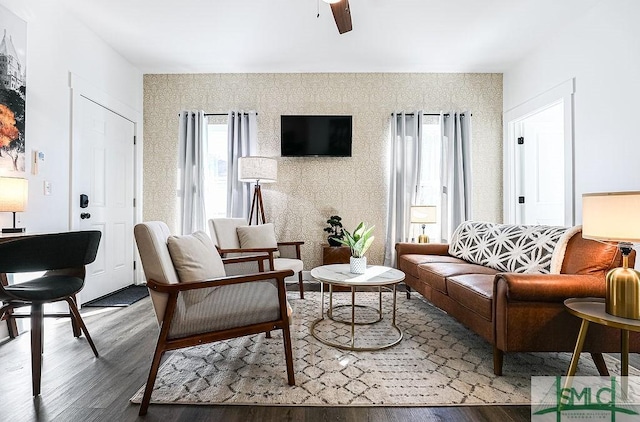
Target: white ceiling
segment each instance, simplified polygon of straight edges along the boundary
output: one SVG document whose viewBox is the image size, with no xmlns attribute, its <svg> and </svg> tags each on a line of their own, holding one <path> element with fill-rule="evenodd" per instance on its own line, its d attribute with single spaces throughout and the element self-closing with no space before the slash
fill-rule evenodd
<svg viewBox="0 0 640 422">
<path fill-rule="evenodd" d="M 129 61 L 144 73 L 263 72 L 503 72 L 509 65 L 543 42 L 553 42 L 548 37 L 562 26 L 578 18 L 600 0 L 350 0 L 353 31 L 338 35 L 329 4 L 315 0 L 61 0 L 75 15 Z M 316 17 L 319 6 L 320 16 Z"/>
</svg>

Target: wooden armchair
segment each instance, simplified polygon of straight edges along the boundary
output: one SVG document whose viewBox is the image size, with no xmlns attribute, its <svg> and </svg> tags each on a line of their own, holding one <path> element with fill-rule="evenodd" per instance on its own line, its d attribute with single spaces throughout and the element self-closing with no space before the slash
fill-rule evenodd
<svg viewBox="0 0 640 422">
<path fill-rule="evenodd" d="M 224 256 L 236 256 L 240 254 L 249 254 L 262 253 L 268 255 L 269 269 L 282 270 L 289 269 L 297 273 L 299 286 L 300 298 L 304 300 L 303 273 L 303 263 L 300 248 L 305 242 L 299 241 L 280 242 L 276 240 L 273 224 L 269 223 L 258 225 L 249 226 L 247 220 L 243 218 L 218 218 L 209 220 L 209 227 L 212 239 L 220 254 Z"/>
<path fill-rule="evenodd" d="M 259 262 L 265 257 L 245 256 L 221 259 L 209 237 L 203 231 L 187 236 L 171 236 L 165 223 L 155 221 L 138 224 L 134 229 L 135 237 L 160 329 L 159 335 L 140 409 L 140 415 L 146 414 L 162 356 L 167 351 L 279 329 L 283 330 L 286 365 L 289 385 L 295 385 L 292 349 L 290 337 L 288 308 L 284 278 L 293 275 L 292 270 L 258 272 Z"/>
</svg>

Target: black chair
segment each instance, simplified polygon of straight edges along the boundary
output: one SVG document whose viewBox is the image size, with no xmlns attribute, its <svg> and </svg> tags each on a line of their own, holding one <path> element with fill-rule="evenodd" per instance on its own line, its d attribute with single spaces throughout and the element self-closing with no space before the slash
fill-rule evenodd
<svg viewBox="0 0 640 422">
<path fill-rule="evenodd" d="M 32 385 L 34 398 L 40 394 L 43 341 L 42 325 L 44 316 L 64 316 L 71 317 L 76 338 L 80 336 L 80 327 L 97 358 L 98 352 L 81 317 L 76 304 L 75 295 L 83 288 L 85 275 L 85 265 L 95 261 L 101 236 L 101 231 L 80 231 L 74 232 L 17 237 L 5 240 L 0 239 L 0 274 L 46 271 L 41 277 L 23 283 L 5 286 L 0 285 L 0 316 L 9 320 L 20 316 L 12 313 L 13 309 L 24 306 L 31 306 L 30 316 L 31 322 Z M 43 304 L 63 300 L 68 303 L 70 314 L 44 315 Z"/>
</svg>

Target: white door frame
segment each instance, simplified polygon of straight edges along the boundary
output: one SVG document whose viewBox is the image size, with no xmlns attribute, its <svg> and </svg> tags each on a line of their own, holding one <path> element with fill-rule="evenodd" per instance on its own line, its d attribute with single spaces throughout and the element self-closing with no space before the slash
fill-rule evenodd
<svg viewBox="0 0 640 422">
<path fill-rule="evenodd" d="M 133 225 L 142 221 L 142 162 L 142 119 L 140 113 L 124 103 L 95 87 L 89 82 L 70 71 L 69 85 L 71 92 L 71 139 L 70 162 L 70 181 L 69 226 L 70 230 L 79 230 L 78 220 L 74 214 L 75 204 L 81 194 L 74 179 L 79 176 L 79 167 L 74 155 L 78 148 L 80 137 L 80 119 L 78 105 L 82 97 L 94 102 L 133 123 L 136 140 L 134 147 L 134 193 L 135 203 Z M 137 250 L 134 244 L 134 253 L 137 264 L 134 273 L 134 284 L 139 284 L 144 280 Z"/>
<path fill-rule="evenodd" d="M 575 79 L 573 78 L 503 113 L 504 126 L 503 145 L 503 221 L 507 224 L 515 224 L 517 214 L 518 176 L 516 172 L 516 166 L 517 152 L 516 125 L 525 118 L 542 110 L 555 103 L 562 102 L 564 106 L 564 130 L 565 172 L 564 176 L 565 210 L 565 226 L 571 226 L 575 224 L 574 169 L 574 126 L 573 122 L 574 108 Z"/>
</svg>

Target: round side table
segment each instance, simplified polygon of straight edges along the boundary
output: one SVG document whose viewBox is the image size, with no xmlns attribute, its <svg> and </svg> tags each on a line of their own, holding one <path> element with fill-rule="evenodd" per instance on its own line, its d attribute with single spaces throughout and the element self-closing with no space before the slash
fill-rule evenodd
<svg viewBox="0 0 640 422">
<path fill-rule="evenodd" d="M 621 368 L 622 376 L 628 376 L 629 357 L 629 332 L 632 331 L 640 332 L 640 320 L 628 319 L 608 314 L 605 310 L 605 302 L 603 298 L 573 298 L 563 301 L 566 307 L 568 312 L 582 319 L 581 325 L 569 368 L 566 376 L 574 376 L 576 371 L 579 358 L 582 350 L 590 322 L 619 329 L 621 330 Z"/>
<path fill-rule="evenodd" d="M 324 344 L 337 348 L 354 351 L 374 351 L 391 347 L 399 343 L 403 339 L 403 334 L 396 324 L 396 306 L 397 300 L 396 285 L 404 280 L 405 274 L 401 271 L 389 267 L 379 266 L 367 266 L 365 274 L 356 274 L 350 273 L 350 264 L 335 264 L 322 266 L 311 269 L 311 276 L 321 282 L 321 311 L 320 318 L 315 321 L 311 327 L 311 333 L 316 339 Z M 375 324 L 383 320 L 382 305 L 382 288 L 387 288 L 393 292 L 392 321 L 391 325 L 397 334 L 393 340 L 383 345 L 369 346 L 355 346 L 355 326 Z M 324 283 L 329 284 L 329 304 L 326 315 L 330 320 L 350 326 L 350 346 L 322 338 L 316 332 L 317 325 L 325 319 L 324 305 Z M 378 287 L 379 299 L 378 309 L 374 309 L 378 315 L 377 319 L 364 322 L 355 322 L 355 308 L 366 306 L 356 305 L 356 287 Z M 351 291 L 351 304 L 333 306 L 333 286 L 340 286 L 349 287 Z M 351 310 L 351 320 L 341 320 L 334 317 L 334 308 L 350 306 Z"/>
</svg>

